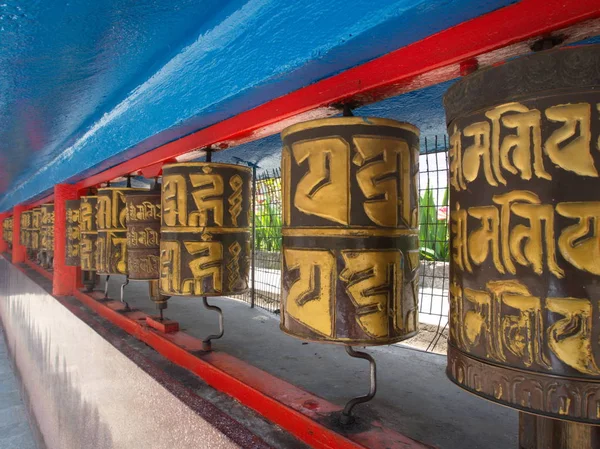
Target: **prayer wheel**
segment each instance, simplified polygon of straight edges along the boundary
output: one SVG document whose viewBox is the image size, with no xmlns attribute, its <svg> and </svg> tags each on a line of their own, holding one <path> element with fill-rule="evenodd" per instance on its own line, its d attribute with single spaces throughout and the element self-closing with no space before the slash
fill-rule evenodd
<svg viewBox="0 0 600 449">
<path fill-rule="evenodd" d="M 98 233 L 97 227 L 96 214 L 98 199 L 97 195 L 89 195 L 80 198 L 79 220 L 80 230 L 80 241 L 79 250 L 80 264 L 82 272 L 83 282 L 89 292 L 93 290 L 96 280 L 96 268 L 97 266 L 96 245 Z"/>
<path fill-rule="evenodd" d="M 418 184 L 419 130 L 412 125 L 381 118 L 340 117 L 310 121 L 290 126 L 282 132 L 283 259 L 281 329 L 288 334 L 305 340 L 352 345 L 387 345 L 413 336 L 418 330 L 417 296 L 419 261 L 418 222 Z"/>
<path fill-rule="evenodd" d="M 450 327 L 447 374 L 454 383 L 478 396 L 540 417 L 522 414 L 522 424 L 529 430 L 521 434 L 521 445 L 527 449 L 589 447 L 549 436 L 553 431 L 563 433 L 570 421 L 600 425 L 600 167 L 598 106 L 600 102 L 600 45 L 591 45 L 545 51 L 518 58 L 496 67 L 480 70 L 458 81 L 448 91 L 444 98 L 450 139 L 449 147 L 451 231 Z M 578 429 L 596 434 L 594 448 L 599 447 L 597 428 L 572 423 L 571 435 L 582 435 Z M 548 433 L 537 440 L 523 441 L 544 427 Z M 563 420 L 560 425 L 545 417 Z"/>
<path fill-rule="evenodd" d="M 130 192 L 126 193 L 127 223 L 127 262 L 130 281 L 149 281 L 151 299 L 155 302 L 159 310 L 167 307 L 167 297 L 159 294 L 158 285 L 160 274 L 160 230 L 161 208 L 161 193 L 159 189 L 154 191 L 142 192 Z"/>
<path fill-rule="evenodd" d="M 136 189 L 128 187 L 108 187 L 98 189 L 97 208 L 97 224 L 98 234 L 96 243 L 97 269 L 98 274 L 116 274 L 127 275 L 127 236 L 126 217 L 127 213 L 125 195 L 132 191 L 140 191 L 144 189 Z"/>
<path fill-rule="evenodd" d="M 12 246 L 12 237 L 11 233 L 12 223 L 12 217 L 8 217 L 10 218 L 5 218 L 2 223 L 2 237 L 5 242 L 10 246 Z"/>
<path fill-rule="evenodd" d="M 248 284 L 250 245 L 249 218 L 251 169 L 241 166 L 206 162 L 167 164 L 163 168 L 161 233 L 160 248 L 160 292 L 169 296 L 216 296 L 241 294 L 247 290 Z"/>
<path fill-rule="evenodd" d="M 31 211 L 26 211 L 21 213 L 20 220 L 20 244 L 23 245 L 26 249 L 30 249 L 31 245 L 30 231 L 31 223 Z"/>
<path fill-rule="evenodd" d="M 66 200 L 66 237 L 65 260 L 65 265 L 70 266 L 75 266 L 77 267 L 81 265 L 80 254 L 80 200 Z"/>
<path fill-rule="evenodd" d="M 34 253 L 39 252 L 40 248 L 40 243 L 41 221 L 41 207 L 36 207 L 31 212 L 31 228 L 30 226 L 31 234 L 31 248 Z"/>
<path fill-rule="evenodd" d="M 40 242 L 40 249 L 42 252 L 42 265 L 46 268 L 50 268 L 53 266 L 54 246 L 54 204 L 42 204 L 41 209 Z"/>
</svg>

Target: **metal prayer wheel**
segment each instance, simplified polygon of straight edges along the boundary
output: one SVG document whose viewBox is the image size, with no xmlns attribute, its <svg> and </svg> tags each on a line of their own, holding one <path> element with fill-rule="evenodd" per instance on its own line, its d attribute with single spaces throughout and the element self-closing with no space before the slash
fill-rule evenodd
<svg viewBox="0 0 600 449">
<path fill-rule="evenodd" d="M 414 335 L 418 329 L 417 289 L 419 262 L 418 227 L 418 173 L 419 133 L 417 128 L 409 124 L 378 118 L 343 117 L 310 121 L 291 126 L 283 131 L 282 179 L 283 185 L 283 256 L 281 328 L 284 332 L 306 340 L 353 345 L 383 345 L 401 341 Z"/>
<path fill-rule="evenodd" d="M 530 413 L 563 420 L 600 425 L 600 176 L 598 105 L 600 101 L 600 46 L 592 45 L 541 52 L 510 61 L 500 66 L 477 71 L 453 85 L 444 98 L 450 139 L 449 148 L 451 228 L 450 328 L 447 374 L 454 383 L 479 396 Z M 522 424 L 535 427 L 535 418 L 522 413 Z M 524 444 L 525 448 L 538 447 L 536 442 Z"/>
<path fill-rule="evenodd" d="M 3 222 L 3 236 L 5 241 L 11 249 L 13 245 L 13 217 L 8 217 L 10 218 L 6 218 Z"/>
<path fill-rule="evenodd" d="M 41 221 L 41 207 L 36 207 L 31 212 L 31 225 L 30 229 L 31 237 L 31 248 L 34 253 L 38 252 L 40 249 L 40 243 Z"/>
<path fill-rule="evenodd" d="M 126 218 L 127 212 L 125 198 L 127 192 L 144 190 L 127 187 L 108 187 L 98 189 L 97 202 L 97 220 L 98 234 L 96 245 L 97 270 L 98 274 L 116 274 L 127 275 L 127 235 Z"/>
<path fill-rule="evenodd" d="M 77 267 L 81 265 L 80 254 L 80 242 L 81 238 L 80 231 L 80 199 L 75 200 L 66 200 L 66 237 L 65 260 L 65 265 Z"/>
<path fill-rule="evenodd" d="M 79 250 L 80 264 L 82 272 L 83 282 L 89 292 L 93 290 L 96 280 L 96 243 L 98 234 L 96 218 L 96 213 L 98 198 L 95 194 L 88 196 L 84 196 L 80 198 L 79 218 L 80 232 L 80 241 Z"/>
<path fill-rule="evenodd" d="M 26 211 L 21 213 L 20 220 L 20 244 L 24 246 L 25 248 L 30 249 L 31 245 L 30 231 L 31 223 L 31 211 Z"/>
<path fill-rule="evenodd" d="M 368 395 L 355 398 L 348 402 L 340 418 L 343 424 L 351 424 L 353 407 L 374 397 L 376 390 L 376 363 L 369 354 L 354 351 L 351 345 L 386 345 L 414 336 L 418 330 L 417 299 L 419 260 L 418 225 L 418 199 L 419 130 L 412 125 L 387 119 L 345 116 L 337 118 L 315 120 L 290 126 L 282 132 L 283 150 L 282 158 L 283 242 L 281 329 L 292 336 L 311 341 L 344 344 L 349 356 L 369 360 L 371 373 L 371 389 Z"/>
<path fill-rule="evenodd" d="M 127 192 L 126 197 L 127 219 L 127 260 L 129 279 L 133 281 L 149 281 L 151 298 L 156 304 L 159 309 L 166 309 L 168 297 L 159 294 L 158 287 L 160 272 L 160 230 L 161 208 L 161 194 L 160 190 L 144 192 Z"/>
<path fill-rule="evenodd" d="M 42 252 L 42 266 L 49 268 L 53 267 L 54 245 L 54 204 L 44 204 L 41 206 L 40 239 L 40 249 Z"/>
<path fill-rule="evenodd" d="M 250 244 L 249 219 L 251 170 L 246 167 L 219 163 L 197 162 L 165 165 L 163 169 L 161 234 L 160 249 L 160 292 L 169 296 L 216 296 L 240 294 L 248 290 Z"/>
</svg>

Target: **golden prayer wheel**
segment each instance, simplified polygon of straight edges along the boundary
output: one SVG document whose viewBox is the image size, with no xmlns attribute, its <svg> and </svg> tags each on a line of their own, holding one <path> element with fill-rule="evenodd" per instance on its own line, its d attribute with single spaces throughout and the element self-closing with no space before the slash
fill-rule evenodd
<svg viewBox="0 0 600 449">
<path fill-rule="evenodd" d="M 31 248 L 34 253 L 38 252 L 40 249 L 40 243 L 41 221 L 41 207 L 35 207 L 31 212 L 31 225 L 30 229 L 31 235 Z"/>
<path fill-rule="evenodd" d="M 251 169 L 245 167 L 219 163 L 197 162 L 165 165 L 163 169 L 161 237 L 160 246 L 160 292 L 169 296 L 216 296 L 241 294 L 248 289 L 249 259 L 250 252 L 249 209 Z"/>
<path fill-rule="evenodd" d="M 8 217 L 10 218 L 6 218 L 3 222 L 3 236 L 9 247 L 10 248 L 12 249 L 13 243 L 13 217 Z"/>
<path fill-rule="evenodd" d="M 66 237 L 65 260 L 65 266 L 75 266 L 77 267 L 81 265 L 80 254 L 80 241 L 81 237 L 80 232 L 80 200 L 66 200 Z"/>
<path fill-rule="evenodd" d="M 353 351 L 352 345 L 386 345 L 406 339 L 418 332 L 418 311 L 417 302 L 419 259 L 418 224 L 418 203 L 419 130 L 412 125 L 387 119 L 345 116 L 338 118 L 320 119 L 294 125 L 283 130 L 282 179 L 283 249 L 281 319 L 280 328 L 286 333 L 305 340 L 343 344 L 351 357 L 369 360 L 372 385 L 369 394 L 352 399 L 346 405 L 340 417 L 342 424 L 353 423 L 352 410 L 357 404 L 371 400 L 376 392 L 376 364 L 370 354 Z"/>
<path fill-rule="evenodd" d="M 537 415 L 588 424 L 600 424 L 600 301 L 600 169 L 598 105 L 600 101 L 600 46 L 593 45 L 546 51 L 515 59 L 500 66 L 477 71 L 454 84 L 444 98 L 450 139 L 449 148 L 451 228 L 450 330 L 447 374 L 451 380 L 466 390 L 495 402 Z M 522 414 L 522 425 L 534 425 L 535 418 Z M 582 447 L 550 445 L 542 447 Z M 589 432 L 592 426 L 581 426 Z"/>
<path fill-rule="evenodd" d="M 158 287 L 160 272 L 160 230 L 161 208 L 161 193 L 158 189 L 153 191 L 135 192 L 128 192 L 126 196 L 127 218 L 127 260 L 129 279 L 133 281 L 149 281 L 151 298 L 160 310 L 167 307 L 167 297 L 159 294 Z"/>
<path fill-rule="evenodd" d="M 98 235 L 96 243 L 96 250 L 97 270 L 98 274 L 116 274 L 127 275 L 127 235 L 126 218 L 127 212 L 125 199 L 125 195 L 132 191 L 142 191 L 145 189 L 138 189 L 127 187 L 107 187 L 98 189 L 97 210 L 97 223 Z"/>
<path fill-rule="evenodd" d="M 49 268 L 53 267 L 54 245 L 54 204 L 43 204 L 41 207 L 40 242 L 40 249 L 42 252 L 42 266 Z"/>
<path fill-rule="evenodd" d="M 79 219 L 80 231 L 80 239 L 79 250 L 80 264 L 82 272 L 83 282 L 89 292 L 93 290 L 96 280 L 96 268 L 97 264 L 96 247 L 96 243 L 98 234 L 96 216 L 98 197 L 95 195 L 80 197 Z"/>
<path fill-rule="evenodd" d="M 414 335 L 418 329 L 417 295 L 419 260 L 418 227 L 418 177 L 419 131 L 412 125 L 387 119 L 350 117 L 342 117 L 309 121 L 292 126 L 282 131 L 283 245 L 282 299 L 281 328 L 284 332 L 306 340 L 353 345 L 383 345 L 401 341 Z"/>
<path fill-rule="evenodd" d="M 20 220 L 20 244 L 23 245 L 26 249 L 30 249 L 31 245 L 30 231 L 31 223 L 31 211 L 26 211 L 21 213 Z"/>
</svg>

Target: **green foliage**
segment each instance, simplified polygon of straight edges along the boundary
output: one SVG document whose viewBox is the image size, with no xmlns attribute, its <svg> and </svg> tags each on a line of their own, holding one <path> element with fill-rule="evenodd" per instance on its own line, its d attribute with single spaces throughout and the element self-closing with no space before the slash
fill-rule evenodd
<svg viewBox="0 0 600 449">
<path fill-rule="evenodd" d="M 448 189 L 445 190 L 443 200 L 441 205 L 437 205 L 435 201 L 433 189 L 428 184 L 419 201 L 419 220 L 420 228 L 419 232 L 420 246 L 420 255 L 422 260 L 439 261 L 449 261 L 449 244 L 448 223 L 446 219 L 438 219 L 438 208 L 448 205 Z"/>
<path fill-rule="evenodd" d="M 257 181 L 256 230 L 256 250 L 263 251 L 277 252 L 281 250 L 281 230 L 282 224 L 281 201 L 281 185 L 280 178 L 270 178 Z"/>
</svg>

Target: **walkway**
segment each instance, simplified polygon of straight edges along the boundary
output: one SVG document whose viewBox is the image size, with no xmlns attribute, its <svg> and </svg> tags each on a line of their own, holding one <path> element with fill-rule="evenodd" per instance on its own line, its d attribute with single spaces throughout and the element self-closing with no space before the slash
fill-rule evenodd
<svg viewBox="0 0 600 449">
<path fill-rule="evenodd" d="M 27 411 L 20 394 L 19 385 L 14 373 L 4 338 L 2 326 L 0 322 L 0 449 L 36 449 L 32 432 L 28 419 Z"/>
</svg>

